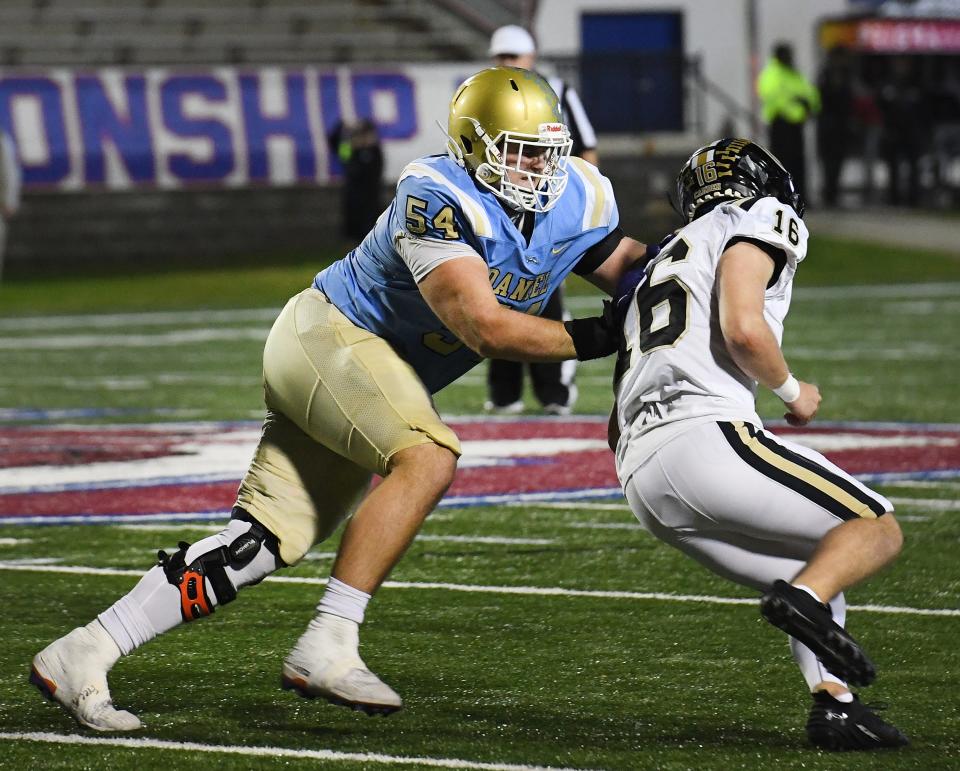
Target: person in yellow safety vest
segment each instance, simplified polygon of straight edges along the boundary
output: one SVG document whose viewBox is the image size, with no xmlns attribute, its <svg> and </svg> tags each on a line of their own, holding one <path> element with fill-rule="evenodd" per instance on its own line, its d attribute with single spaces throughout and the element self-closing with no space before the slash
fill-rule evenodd
<svg viewBox="0 0 960 771">
<path fill-rule="evenodd" d="M 774 47 L 772 57 L 759 75 L 756 86 L 762 105 L 762 116 L 769 129 L 768 141 L 770 149 L 792 175 L 797 189 L 801 194 L 808 195 L 803 127 L 806 121 L 820 111 L 820 95 L 817 87 L 794 67 L 793 49 L 789 43 L 781 42 Z"/>
</svg>

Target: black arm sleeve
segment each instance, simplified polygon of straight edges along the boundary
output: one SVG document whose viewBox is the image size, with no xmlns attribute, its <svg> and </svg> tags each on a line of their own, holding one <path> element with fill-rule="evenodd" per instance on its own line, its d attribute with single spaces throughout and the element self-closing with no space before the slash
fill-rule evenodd
<svg viewBox="0 0 960 771">
<path fill-rule="evenodd" d="M 764 251 L 774 261 L 774 271 L 767 285 L 768 289 L 774 285 L 778 280 L 786 263 L 786 253 L 781 249 L 767 242 L 747 236 L 735 236 L 727 242 L 725 249 L 729 248 L 737 243 L 744 242 L 754 245 Z"/>
<path fill-rule="evenodd" d="M 586 251 L 572 271 L 581 276 L 594 272 L 615 250 L 624 236 L 622 229 L 618 226 L 605 237 Z"/>
</svg>

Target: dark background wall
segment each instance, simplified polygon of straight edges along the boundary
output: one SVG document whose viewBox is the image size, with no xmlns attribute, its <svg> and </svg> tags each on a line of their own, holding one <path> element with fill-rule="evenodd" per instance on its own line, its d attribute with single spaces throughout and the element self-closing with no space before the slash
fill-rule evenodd
<svg viewBox="0 0 960 771">
<path fill-rule="evenodd" d="M 101 272 L 105 270 L 134 271 L 138 269 L 229 264 L 232 260 L 252 262 L 258 259 L 330 259 L 351 246 L 340 235 L 341 204 L 339 187 L 314 187 L 162 192 L 34 193 L 25 196 L 19 216 L 11 222 L 4 273 L 9 278 L 67 273 Z M 677 223 L 666 202 L 666 191 L 683 159 L 668 157 L 639 158 L 606 158 L 603 169 L 613 181 L 625 233 L 647 240 L 659 238 Z M 384 190 L 384 201 L 392 195 L 391 188 Z"/>
</svg>

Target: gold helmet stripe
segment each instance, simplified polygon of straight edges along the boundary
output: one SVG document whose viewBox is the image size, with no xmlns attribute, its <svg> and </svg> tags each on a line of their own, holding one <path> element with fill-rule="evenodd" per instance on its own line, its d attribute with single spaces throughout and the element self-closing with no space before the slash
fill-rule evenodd
<svg viewBox="0 0 960 771">
<path fill-rule="evenodd" d="M 578 157 L 569 157 L 568 162 L 568 168 L 572 169 L 582 181 L 585 192 L 585 203 L 582 224 L 583 229 L 592 229 L 607 223 L 612 216 L 614 201 L 612 190 L 609 180 L 603 177 L 595 167 Z"/>
<path fill-rule="evenodd" d="M 492 237 L 493 229 L 489 218 L 483 208 L 463 190 L 452 183 L 448 179 L 428 165 L 414 162 L 407 165 L 401 174 L 400 180 L 410 177 L 426 177 L 442 185 L 451 191 L 456 197 L 462 209 L 467 216 L 476 235 L 482 237 Z"/>
</svg>

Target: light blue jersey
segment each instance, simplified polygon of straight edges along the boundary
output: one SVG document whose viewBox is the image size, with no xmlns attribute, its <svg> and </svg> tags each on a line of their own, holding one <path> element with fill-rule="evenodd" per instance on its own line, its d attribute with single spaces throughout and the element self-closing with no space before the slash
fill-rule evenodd
<svg viewBox="0 0 960 771">
<path fill-rule="evenodd" d="M 535 219 L 529 246 L 495 195 L 479 190 L 465 170 L 444 155 L 422 157 L 406 166 L 400 178 L 395 198 L 359 247 L 317 275 L 314 283 L 353 323 L 387 340 L 402 358 L 409 362 L 431 393 L 438 391 L 477 364 L 482 358 L 462 343 L 440 321 L 421 294 L 410 268 L 397 250 L 402 238 L 466 244 L 487 262 L 491 286 L 500 303 L 521 312 L 539 315 L 549 298 L 589 248 L 603 240 L 618 225 L 618 213 L 610 182 L 593 166 L 578 158 L 569 158 L 569 183 L 555 206 L 545 213 L 525 213 Z"/>
</svg>

